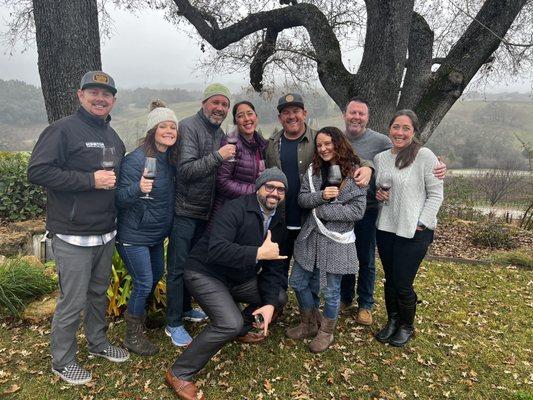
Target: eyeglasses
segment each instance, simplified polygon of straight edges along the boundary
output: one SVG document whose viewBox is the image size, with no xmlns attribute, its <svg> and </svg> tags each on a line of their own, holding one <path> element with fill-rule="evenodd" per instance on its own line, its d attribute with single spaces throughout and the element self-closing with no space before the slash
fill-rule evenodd
<svg viewBox="0 0 533 400">
<path fill-rule="evenodd" d="M 286 188 L 284 187 L 278 187 L 274 185 L 269 184 L 265 184 L 264 186 L 266 191 L 269 193 L 271 193 L 275 191 L 273 190 L 277 190 L 277 193 L 281 195 L 284 195 L 286 192 Z"/>
</svg>

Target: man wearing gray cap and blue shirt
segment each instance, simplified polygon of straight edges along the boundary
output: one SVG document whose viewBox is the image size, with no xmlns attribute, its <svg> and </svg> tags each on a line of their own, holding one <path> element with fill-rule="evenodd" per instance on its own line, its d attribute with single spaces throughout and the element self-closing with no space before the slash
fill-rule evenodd
<svg viewBox="0 0 533 400">
<path fill-rule="evenodd" d="M 108 303 L 106 293 L 109 283 L 116 231 L 116 213 L 114 199 L 117 170 L 125 151 L 123 142 L 109 124 L 117 90 L 113 78 L 101 71 L 89 71 L 82 77 L 77 95 L 81 105 L 76 113 L 53 123 L 42 132 L 31 155 L 28 171 L 29 182 L 46 187 L 47 197 L 46 229 L 52 238 L 52 246 L 59 278 L 60 294 L 52 322 L 51 337 L 52 371 L 66 382 L 73 384 L 84 384 L 92 379 L 91 373 L 79 365 L 76 360 L 77 345 L 76 334 L 83 310 L 85 335 L 87 339 L 89 353 L 116 362 L 126 361 L 130 354 L 125 350 L 110 344 L 106 336 L 107 324 L 105 317 Z M 103 169 L 104 149 L 114 148 L 114 158 L 107 161 L 114 162 L 114 170 Z"/>
<path fill-rule="evenodd" d="M 282 215 L 276 211 L 278 206 L 284 199 L 287 188 L 287 178 L 279 168 L 268 168 L 256 180 L 256 192 L 226 202 L 214 220 L 211 232 L 206 232 L 188 256 L 185 280 L 191 293 L 209 316 L 211 322 L 195 338 L 166 373 L 166 380 L 180 399 L 192 400 L 198 398 L 198 390 L 194 383 L 195 376 L 224 345 L 242 333 L 247 317 L 241 313 L 239 303 L 264 304 L 252 313 L 263 317 L 262 329 L 265 337 L 275 308 L 278 304 L 280 292 L 284 278 L 283 273 L 283 264 L 286 256 L 280 255 L 279 243 L 283 243 L 287 237 Z M 257 276 L 261 270 L 261 283 Z"/>
<path fill-rule="evenodd" d="M 183 320 L 200 321 L 207 318 L 203 311 L 191 308 L 191 299 L 183 283 L 183 275 L 186 258 L 190 250 L 202 235 L 206 227 L 215 194 L 216 172 L 223 161 L 235 156 L 235 145 L 228 144 L 220 148 L 220 143 L 224 134 L 221 125 L 227 115 L 230 105 L 230 92 L 226 87 L 218 83 L 213 83 L 204 90 L 201 108 L 196 114 L 179 122 L 178 153 L 178 163 L 176 173 L 175 209 L 173 226 L 168 247 L 167 270 L 167 324 L 165 332 L 176 346 L 186 346 L 193 340 L 183 326 Z"/>
</svg>

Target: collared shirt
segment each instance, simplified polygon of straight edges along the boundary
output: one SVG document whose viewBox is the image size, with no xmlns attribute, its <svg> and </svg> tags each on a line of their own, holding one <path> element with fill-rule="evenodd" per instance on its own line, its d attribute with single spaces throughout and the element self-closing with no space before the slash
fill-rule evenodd
<svg viewBox="0 0 533 400">
<path fill-rule="evenodd" d="M 270 223 L 272 219 L 275 214 L 275 208 L 272 212 L 268 212 L 264 210 L 264 209 L 260 202 L 259 204 L 263 219 L 264 237 L 266 237 Z"/>
<path fill-rule="evenodd" d="M 58 238 L 68 243 L 76 246 L 85 247 L 93 247 L 107 244 L 110 241 L 116 236 L 116 230 L 105 234 L 99 235 L 93 235 L 81 236 L 75 235 L 55 234 Z"/>
</svg>

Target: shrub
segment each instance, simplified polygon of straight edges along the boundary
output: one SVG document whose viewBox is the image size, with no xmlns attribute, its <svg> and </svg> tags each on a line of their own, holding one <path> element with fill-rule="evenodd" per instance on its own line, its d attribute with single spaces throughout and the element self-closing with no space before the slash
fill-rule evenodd
<svg viewBox="0 0 533 400">
<path fill-rule="evenodd" d="M 55 289 L 56 283 L 54 278 L 45 273 L 43 269 L 19 259 L 10 259 L 0 266 L 0 309 L 13 316 L 20 316 L 24 308 L 26 303 L 30 300 L 51 292 Z"/>
<path fill-rule="evenodd" d="M 108 314 L 116 317 L 121 315 L 125 310 L 130 296 L 132 287 L 132 280 L 123 261 L 116 250 L 115 251 L 112 260 L 112 273 L 110 285 L 107 291 L 107 295 L 109 299 Z M 158 282 L 158 283 L 154 291 L 153 298 L 151 301 L 151 308 L 154 310 L 165 308 L 166 304 L 166 283 L 162 280 Z"/>
<path fill-rule="evenodd" d="M 505 224 L 493 221 L 486 222 L 481 222 L 477 223 L 471 237 L 472 239 L 472 243 L 479 246 L 501 249 L 512 249 L 517 247 L 517 245 L 514 232 Z"/>
<path fill-rule="evenodd" d="M 45 195 L 43 189 L 36 185 L 29 183 L 27 179 L 27 170 L 29 158 L 29 153 L 20 153 L 0 152 L 0 219 L 11 221 L 17 221 L 31 219 L 39 217 L 43 215 L 45 208 Z"/>
</svg>

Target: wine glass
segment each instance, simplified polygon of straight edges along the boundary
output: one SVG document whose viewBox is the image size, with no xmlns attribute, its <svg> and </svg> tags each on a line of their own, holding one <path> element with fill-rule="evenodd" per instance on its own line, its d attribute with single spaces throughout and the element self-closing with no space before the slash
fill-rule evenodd
<svg viewBox="0 0 533 400">
<path fill-rule="evenodd" d="M 388 193 L 392 186 L 392 177 L 389 173 L 384 173 L 380 178 L 379 182 L 379 186 L 381 190 Z M 389 205 L 389 201 L 387 200 L 382 202 L 383 206 L 387 206 Z"/>
<path fill-rule="evenodd" d="M 156 169 L 157 159 L 152 157 L 146 157 L 144 169 L 143 174 L 144 179 L 151 180 L 152 182 L 155 178 L 156 174 Z M 144 196 L 139 197 L 142 199 L 153 199 L 153 197 L 149 196 L 149 193 L 145 193 Z"/>
<path fill-rule="evenodd" d="M 102 148 L 102 158 L 101 165 L 104 170 L 108 171 L 112 171 L 114 168 L 116 164 L 115 147 L 106 147 Z M 109 190 L 110 190 L 114 188 L 114 186 L 112 187 L 107 187 L 104 189 Z"/>
<path fill-rule="evenodd" d="M 341 170 L 339 165 L 333 164 L 329 166 L 328 181 L 331 185 L 339 187 L 342 181 L 342 175 Z M 340 202 L 337 197 L 330 203 L 340 203 Z"/>
<path fill-rule="evenodd" d="M 227 143 L 230 144 L 236 145 L 236 144 L 238 141 L 239 134 L 237 129 L 235 126 L 232 130 L 227 133 L 226 138 Z M 234 156 L 229 159 L 226 161 L 232 162 L 236 162 L 235 156 Z"/>
</svg>

